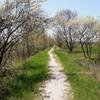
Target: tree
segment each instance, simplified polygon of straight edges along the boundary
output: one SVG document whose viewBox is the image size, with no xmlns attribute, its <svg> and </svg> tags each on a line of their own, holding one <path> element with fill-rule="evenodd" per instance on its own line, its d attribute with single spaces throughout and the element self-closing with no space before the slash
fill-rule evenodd
<svg viewBox="0 0 100 100">
<path fill-rule="evenodd" d="M 19 40 L 22 41 L 22 38 L 28 34 L 27 37 L 31 31 L 35 28 L 39 29 L 39 26 L 41 26 L 39 20 L 40 22 L 40 17 L 41 13 L 40 13 L 41 11 L 39 5 L 40 1 L 36 2 L 37 1 L 27 0 L 11 0 L 13 1 L 7 0 L 3 6 L 2 5 L 2 10 L 0 12 L 1 16 L 0 14 L 0 68 L 4 67 L 5 63 L 6 65 L 7 59 L 8 59 L 12 49 Z"/>
<path fill-rule="evenodd" d="M 98 38 L 97 37 L 97 33 L 96 29 L 95 25 L 96 27 L 96 22 L 95 18 L 91 17 L 86 17 L 82 19 L 81 20 L 79 24 L 79 39 L 82 49 L 83 53 L 85 57 L 91 58 L 91 52 L 92 46 L 91 46 L 94 41 L 94 39 Z"/>
<path fill-rule="evenodd" d="M 53 35 L 54 35 L 55 43 L 57 46 L 62 48 L 64 44 L 64 38 L 62 34 L 62 32 L 59 28 L 57 29 L 57 28 L 53 30 L 55 31 Z"/>
<path fill-rule="evenodd" d="M 63 10 L 57 13 L 55 17 L 56 24 L 55 27 L 56 31 L 58 28 L 60 30 L 60 34 L 61 32 L 63 36 L 67 47 L 70 53 L 71 52 L 72 52 L 74 48 L 74 41 L 75 43 L 74 39 L 76 35 L 75 34 L 74 28 L 75 30 L 74 25 L 75 24 L 71 24 L 71 20 L 72 20 L 77 17 L 77 13 L 67 9 L 68 10 Z"/>
</svg>

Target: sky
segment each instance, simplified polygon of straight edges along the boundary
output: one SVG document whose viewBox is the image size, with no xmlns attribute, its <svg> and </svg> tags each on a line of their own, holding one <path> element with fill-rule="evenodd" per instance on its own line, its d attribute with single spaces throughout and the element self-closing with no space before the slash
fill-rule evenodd
<svg viewBox="0 0 100 100">
<path fill-rule="evenodd" d="M 89 16 L 100 17 L 100 0 L 46 0 L 45 4 L 44 2 L 43 5 L 44 10 L 45 9 L 49 16 L 53 16 L 57 13 L 56 12 L 62 9 L 69 9 L 75 11 L 77 11 L 80 16 Z M 6 0 L 0 0 L 0 4 L 1 4 Z"/>
<path fill-rule="evenodd" d="M 100 15 L 100 0 L 46 0 L 48 1 L 44 3 L 43 8 L 46 9 L 46 10 L 49 15 L 50 16 L 54 16 L 56 12 L 62 9 L 69 9 L 75 11 L 77 11 L 80 16 L 90 16 L 99 17 Z"/>
</svg>

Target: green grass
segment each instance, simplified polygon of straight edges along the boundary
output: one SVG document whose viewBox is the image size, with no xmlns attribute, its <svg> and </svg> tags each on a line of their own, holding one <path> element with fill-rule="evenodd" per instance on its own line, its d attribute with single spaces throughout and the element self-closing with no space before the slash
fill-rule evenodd
<svg viewBox="0 0 100 100">
<path fill-rule="evenodd" d="M 48 60 L 48 50 L 44 50 L 46 51 L 43 51 L 39 53 L 32 57 L 31 57 L 21 64 L 19 66 L 16 70 L 16 74 L 13 79 L 10 80 L 9 84 L 11 93 L 10 98 L 7 99 L 10 100 L 35 100 L 35 96 L 39 97 L 39 88 L 43 81 L 47 79 L 49 75 L 48 74 L 48 66 L 47 68 Z"/>
<path fill-rule="evenodd" d="M 60 60 L 64 67 L 64 69 L 65 73 L 69 76 L 69 80 L 71 84 L 73 93 L 74 95 L 74 100 L 100 100 L 100 81 L 98 81 L 92 76 L 85 73 L 90 71 L 88 67 L 85 66 L 85 67 L 82 66 L 77 63 L 78 61 L 83 60 L 85 61 L 84 56 L 83 58 L 82 54 L 78 53 L 75 53 L 75 52 L 71 54 L 69 54 L 65 51 L 67 50 L 56 49 L 55 52 Z"/>
</svg>

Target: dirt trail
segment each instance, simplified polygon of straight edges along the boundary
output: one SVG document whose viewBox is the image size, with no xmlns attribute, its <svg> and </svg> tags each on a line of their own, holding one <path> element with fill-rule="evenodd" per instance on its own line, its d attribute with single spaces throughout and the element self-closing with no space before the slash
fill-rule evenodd
<svg viewBox="0 0 100 100">
<path fill-rule="evenodd" d="M 69 82 L 68 83 L 67 78 L 63 71 L 63 67 L 61 65 L 58 61 L 56 55 L 53 53 L 54 49 L 52 48 L 49 52 L 49 56 L 50 58 L 49 63 L 49 67 L 51 74 L 51 78 L 45 82 L 44 91 L 43 96 L 42 94 L 43 99 L 41 100 L 71 100 L 72 98 L 71 88 Z"/>
</svg>

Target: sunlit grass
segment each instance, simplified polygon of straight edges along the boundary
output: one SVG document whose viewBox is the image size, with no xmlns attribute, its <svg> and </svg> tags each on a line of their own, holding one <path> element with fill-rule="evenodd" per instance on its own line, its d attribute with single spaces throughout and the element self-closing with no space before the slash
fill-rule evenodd
<svg viewBox="0 0 100 100">
<path fill-rule="evenodd" d="M 56 49 L 55 52 L 61 61 L 62 65 L 63 63 L 65 73 L 69 76 L 69 80 L 71 84 L 74 95 L 74 100 L 100 100 L 100 82 L 98 81 L 92 76 L 88 74 L 90 71 L 87 67 L 87 66 L 84 67 L 79 65 L 77 62 L 77 61 L 81 60 L 85 60 L 81 53 L 75 53 L 69 54 L 65 51 L 67 50 Z"/>
<path fill-rule="evenodd" d="M 18 64 L 19 66 L 17 70 L 16 77 L 15 75 L 14 79 L 10 80 L 10 83 L 9 83 L 11 90 L 11 97 L 7 99 L 10 100 L 35 100 L 35 96 L 40 96 L 39 91 L 40 93 L 39 88 L 40 86 L 43 81 L 47 79 L 49 75 L 48 74 L 48 50 L 44 50 L 46 51 L 43 51 L 39 53 L 32 57 L 28 58 L 25 62 Z"/>
</svg>

